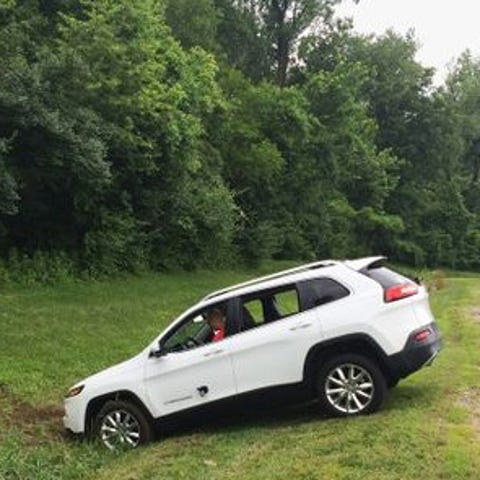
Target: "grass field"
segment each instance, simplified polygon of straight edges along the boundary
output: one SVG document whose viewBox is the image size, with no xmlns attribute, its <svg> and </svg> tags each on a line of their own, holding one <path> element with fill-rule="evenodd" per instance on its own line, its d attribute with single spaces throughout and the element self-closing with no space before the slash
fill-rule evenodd
<svg viewBox="0 0 480 480">
<path fill-rule="evenodd" d="M 71 283 L 52 287 L 16 288 L 0 292 L 0 479 L 150 479 L 349 479 L 479 479 L 480 468 L 480 276 L 457 276 L 447 279 L 445 288 L 432 294 L 432 305 L 445 337 L 445 348 L 435 364 L 402 382 L 392 391 L 384 411 L 372 416 L 348 419 L 326 419 L 318 414 L 314 405 L 290 407 L 264 412 L 247 412 L 234 418 L 184 429 L 145 448 L 125 454 L 109 453 L 99 447 L 64 439 L 61 426 L 61 399 L 67 388 L 78 379 L 138 352 L 169 322 L 186 307 L 211 290 L 253 276 L 259 272 L 198 272 L 178 274 L 134 277 L 105 282 Z"/>
</svg>

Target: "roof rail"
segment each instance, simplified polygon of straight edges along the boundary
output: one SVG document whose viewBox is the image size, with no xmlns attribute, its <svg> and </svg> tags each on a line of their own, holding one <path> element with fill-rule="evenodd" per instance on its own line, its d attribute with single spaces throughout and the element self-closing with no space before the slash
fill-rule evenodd
<svg viewBox="0 0 480 480">
<path fill-rule="evenodd" d="M 273 274 L 258 278 L 245 282 L 234 285 L 214 292 L 210 294 L 203 298 L 203 300 L 207 300 L 238 289 L 245 287 L 250 286 L 261 283 L 267 281 L 272 280 L 297 273 L 299 273 L 310 270 L 334 265 L 338 263 L 332 260 L 323 260 L 314 262 L 290 269 L 278 272 Z"/>
</svg>

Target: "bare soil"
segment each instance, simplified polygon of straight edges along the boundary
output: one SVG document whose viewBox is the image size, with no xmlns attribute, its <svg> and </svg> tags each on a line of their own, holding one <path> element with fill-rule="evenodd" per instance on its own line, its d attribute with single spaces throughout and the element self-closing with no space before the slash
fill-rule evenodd
<svg viewBox="0 0 480 480">
<path fill-rule="evenodd" d="M 0 384 L 0 424 L 7 427 L 3 431 L 14 430 L 22 434 L 28 443 L 34 445 L 45 440 L 58 439 L 64 436 L 62 424 L 63 409 L 57 405 L 35 406 L 28 403 L 20 399 L 14 394 L 10 390 L 7 385 Z"/>
<path fill-rule="evenodd" d="M 469 314 L 470 318 L 476 323 L 480 324 L 480 307 L 476 306 L 470 309 Z"/>
</svg>

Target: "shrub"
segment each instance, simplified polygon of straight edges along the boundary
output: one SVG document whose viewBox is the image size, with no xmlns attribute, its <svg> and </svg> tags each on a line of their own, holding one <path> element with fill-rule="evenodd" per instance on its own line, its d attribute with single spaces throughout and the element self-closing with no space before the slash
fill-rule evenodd
<svg viewBox="0 0 480 480">
<path fill-rule="evenodd" d="M 0 265 L 0 283 L 16 283 L 24 285 L 29 285 L 39 283 L 50 284 L 70 279 L 75 275 L 76 271 L 73 260 L 68 255 L 63 252 L 46 252 L 38 251 L 31 255 L 19 253 L 16 249 L 12 249 L 8 257 L 4 263 Z"/>
</svg>

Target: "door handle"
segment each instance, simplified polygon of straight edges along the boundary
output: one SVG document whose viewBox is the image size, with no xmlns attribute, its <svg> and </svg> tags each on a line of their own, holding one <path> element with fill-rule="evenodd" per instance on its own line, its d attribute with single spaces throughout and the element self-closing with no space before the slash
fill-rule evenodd
<svg viewBox="0 0 480 480">
<path fill-rule="evenodd" d="M 290 331 L 295 331 L 300 329 L 304 329 L 308 328 L 312 326 L 312 323 L 305 323 L 303 324 L 297 325 L 293 327 L 290 328 Z"/>
<path fill-rule="evenodd" d="M 218 349 L 213 351 L 205 353 L 204 355 L 205 357 L 214 356 L 222 353 L 225 351 L 222 349 Z"/>
<path fill-rule="evenodd" d="M 197 390 L 200 396 L 203 397 L 207 394 L 209 390 L 208 386 L 201 386 L 197 388 Z"/>
</svg>

